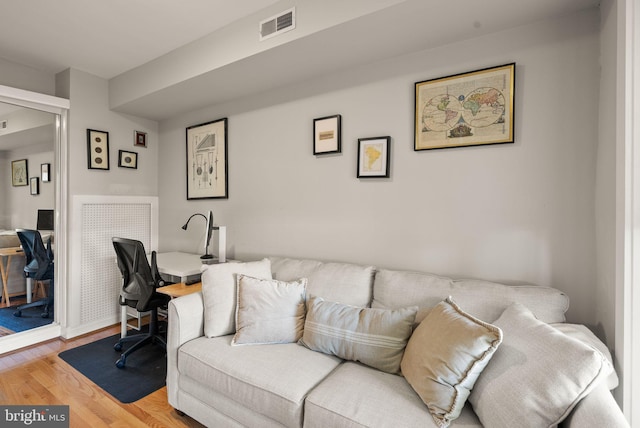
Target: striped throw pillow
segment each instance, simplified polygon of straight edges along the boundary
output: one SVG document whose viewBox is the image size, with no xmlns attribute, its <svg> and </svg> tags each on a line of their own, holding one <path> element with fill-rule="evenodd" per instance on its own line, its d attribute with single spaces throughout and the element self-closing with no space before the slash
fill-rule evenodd
<svg viewBox="0 0 640 428">
<path fill-rule="evenodd" d="M 326 301 L 318 297 L 312 296 L 307 299 L 307 312 L 301 344 L 315 351 L 337 356 L 343 359 L 359 362 L 389 373 L 398 373 L 404 350 L 411 333 L 418 307 L 404 308 L 392 310 L 355 307 L 334 302 Z"/>
</svg>

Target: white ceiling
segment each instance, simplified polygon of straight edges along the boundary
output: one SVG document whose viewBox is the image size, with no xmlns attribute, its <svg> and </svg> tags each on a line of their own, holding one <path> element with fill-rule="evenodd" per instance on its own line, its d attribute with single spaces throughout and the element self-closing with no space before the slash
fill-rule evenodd
<svg viewBox="0 0 640 428">
<path fill-rule="evenodd" d="M 2 21 L 0 28 L 0 58 L 50 74 L 55 74 L 68 68 L 78 69 L 106 79 L 111 78 L 200 38 L 241 18 L 269 6 L 279 0 L 46 0 L 0 0 L 0 14 Z M 53 129 L 51 125 L 0 136 L 0 151 L 52 141 Z M 0 103 L 0 120 L 22 108 Z"/>
<path fill-rule="evenodd" d="M 11 0 L 1 0 L 0 13 L 2 20 L 0 27 L 0 57 L 49 73 L 57 73 L 68 68 L 75 68 L 108 79 L 147 62 L 208 34 L 241 18 L 271 5 L 278 0 Z"/>
<path fill-rule="evenodd" d="M 191 110 L 246 97 L 260 91 L 303 83 L 340 70 L 373 63 L 407 53 L 421 51 L 517 26 L 598 6 L 600 0 L 452 0 L 443 2 L 432 0 L 399 0 L 394 6 L 317 33 L 202 75 L 181 84 L 176 84 L 118 107 L 117 111 L 156 120 L 162 120 Z M 0 0 L 0 58 L 51 74 L 72 68 L 110 79 L 184 46 L 242 18 L 275 4 L 277 0 Z M 318 62 L 316 55 L 320 50 L 324 61 Z M 215 91 L 201 89 L 216 87 Z"/>
</svg>

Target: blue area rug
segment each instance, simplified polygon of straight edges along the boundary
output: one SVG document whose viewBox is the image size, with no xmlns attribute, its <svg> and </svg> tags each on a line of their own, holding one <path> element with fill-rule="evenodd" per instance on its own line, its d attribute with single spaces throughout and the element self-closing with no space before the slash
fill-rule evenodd
<svg viewBox="0 0 640 428">
<path fill-rule="evenodd" d="M 49 318 L 41 318 L 42 307 L 32 308 L 24 310 L 21 317 L 12 316 L 16 309 L 16 307 L 11 307 L 9 308 L 4 308 L 0 309 L 0 326 L 15 332 L 20 332 L 53 323 L 53 314 L 50 314 Z"/>
<path fill-rule="evenodd" d="M 61 352 L 58 356 L 104 390 L 122 403 L 132 403 L 163 387 L 166 381 L 166 352 L 159 345 L 147 345 L 128 356 L 126 362 L 126 367 L 120 370 L 114 365 L 120 356 L 120 352 L 115 351 L 113 347 L 121 336 L 117 334 L 82 346 Z M 133 343 L 126 343 L 124 347 L 125 351 Z"/>
</svg>

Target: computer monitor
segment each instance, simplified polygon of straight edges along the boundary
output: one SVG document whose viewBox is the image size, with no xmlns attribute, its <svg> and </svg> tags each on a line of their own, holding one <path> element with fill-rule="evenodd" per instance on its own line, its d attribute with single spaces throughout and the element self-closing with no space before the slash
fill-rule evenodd
<svg viewBox="0 0 640 428">
<path fill-rule="evenodd" d="M 38 209 L 37 214 L 37 227 L 36 225 L 37 230 L 50 231 L 54 231 L 54 210 L 50 209 Z"/>
</svg>

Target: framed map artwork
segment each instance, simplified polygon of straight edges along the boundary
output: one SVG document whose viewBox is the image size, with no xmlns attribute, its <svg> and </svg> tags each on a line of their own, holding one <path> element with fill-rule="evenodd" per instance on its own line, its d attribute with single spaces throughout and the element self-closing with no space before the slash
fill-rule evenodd
<svg viewBox="0 0 640 428">
<path fill-rule="evenodd" d="M 385 137 L 363 138 L 358 140 L 358 155 L 357 178 L 378 178 L 382 177 L 386 178 L 390 176 L 390 157 L 389 153 L 390 147 L 390 137 L 384 136 Z"/>
<path fill-rule="evenodd" d="M 414 151 L 491 144 L 514 143 L 514 104 L 515 62 L 499 66 L 415 83 L 415 128 Z"/>
<path fill-rule="evenodd" d="M 227 117 L 217 120 L 193 126 L 186 128 L 187 170 L 187 199 L 228 198 L 227 144 Z"/>
</svg>

